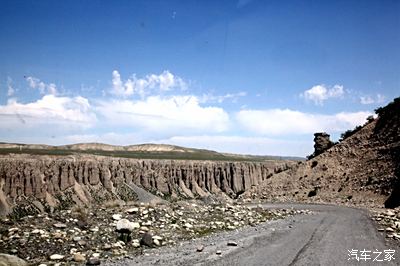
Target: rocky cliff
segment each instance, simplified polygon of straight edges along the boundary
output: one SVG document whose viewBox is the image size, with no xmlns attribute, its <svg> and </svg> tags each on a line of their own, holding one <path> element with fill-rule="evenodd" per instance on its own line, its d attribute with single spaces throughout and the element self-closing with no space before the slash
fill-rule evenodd
<svg viewBox="0 0 400 266">
<path fill-rule="evenodd" d="M 14 154 L 0 156 L 0 208 L 3 214 L 13 211 L 20 215 L 34 211 L 61 207 L 67 207 L 74 204 L 88 204 L 100 201 L 118 199 L 127 201 L 138 199 L 138 187 L 166 198 L 171 198 L 183 197 L 187 198 L 200 197 L 205 197 L 211 194 L 225 194 L 233 198 L 270 177 L 273 173 L 287 169 L 294 162 L 284 161 L 246 162 L 170 160 L 146 160 L 87 155 L 54 156 Z"/>
<path fill-rule="evenodd" d="M 350 201 L 356 203 L 386 205 L 386 207 L 395 207 L 400 205 L 400 98 L 397 98 L 387 106 L 376 110 L 378 117 L 370 120 L 362 127 L 357 127 L 348 137 L 306 162 L 302 162 L 287 171 L 278 174 L 267 180 L 259 187 L 248 192 L 252 197 L 283 201 L 288 200 L 304 201 L 345 202 Z"/>
</svg>

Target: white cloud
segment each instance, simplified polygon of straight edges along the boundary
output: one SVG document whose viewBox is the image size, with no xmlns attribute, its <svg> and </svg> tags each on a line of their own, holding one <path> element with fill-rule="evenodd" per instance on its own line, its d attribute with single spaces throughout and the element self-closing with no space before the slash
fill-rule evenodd
<svg viewBox="0 0 400 266">
<path fill-rule="evenodd" d="M 268 110 L 241 110 L 236 115 L 236 119 L 242 128 L 256 135 L 288 135 L 311 134 L 320 131 L 325 131 L 330 133 L 339 132 L 354 128 L 356 126 L 364 123 L 366 118 L 373 113 L 367 112 L 359 112 L 349 113 L 343 112 L 331 115 L 313 114 L 287 109 L 272 109 Z"/>
<path fill-rule="evenodd" d="M 112 73 L 112 88 L 111 93 L 117 96 L 127 97 L 136 94 L 143 98 L 156 90 L 158 92 L 163 92 L 171 90 L 175 88 L 185 90 L 187 85 L 181 78 L 174 75 L 168 71 L 164 71 L 159 75 L 151 74 L 146 76 L 145 78 L 139 79 L 134 75 L 130 78 L 123 82 L 119 73 L 116 69 Z"/>
<path fill-rule="evenodd" d="M 375 102 L 373 98 L 369 96 L 361 96 L 360 99 L 360 103 L 365 105 L 374 103 Z"/>
<path fill-rule="evenodd" d="M 12 86 L 12 79 L 9 77 L 7 77 L 7 96 L 9 97 L 14 95 L 15 91 L 15 90 Z"/>
<path fill-rule="evenodd" d="M 307 90 L 303 93 L 300 95 L 303 97 L 307 100 L 313 101 L 316 105 L 323 105 L 324 101 L 330 98 L 336 98 L 340 97 L 344 95 L 344 89 L 342 85 L 334 85 L 333 87 L 329 88 L 322 84 L 321 85 L 317 85 L 312 87 L 311 89 Z"/>
<path fill-rule="evenodd" d="M 210 93 L 206 94 L 202 94 L 204 95 L 198 100 L 202 103 L 221 103 L 225 101 L 226 100 L 230 99 L 233 103 L 237 102 L 237 101 L 239 97 L 243 97 L 247 95 L 247 93 L 242 91 L 243 92 L 233 93 L 228 93 L 224 95 L 214 95 Z"/>
<path fill-rule="evenodd" d="M 53 83 L 51 83 L 47 84 L 40 80 L 40 79 L 30 76 L 29 75 L 26 79 L 28 83 L 29 86 L 34 89 L 38 89 L 41 95 L 42 94 L 46 94 L 57 95 L 57 88 L 55 84 Z"/>
<path fill-rule="evenodd" d="M 185 134 L 189 131 L 198 131 L 221 132 L 228 129 L 229 120 L 229 116 L 222 108 L 214 107 L 201 107 L 196 96 L 188 96 L 172 96 L 164 98 L 160 96 L 151 96 L 139 101 L 123 100 L 99 101 L 96 106 L 97 112 L 103 116 L 108 124 L 134 128 L 141 130 L 151 131 L 156 134 L 158 133 L 170 133 L 172 132 Z"/>
<path fill-rule="evenodd" d="M 365 105 L 377 103 L 380 104 L 384 102 L 385 100 L 385 96 L 380 94 L 377 94 L 376 97 L 372 97 L 368 95 L 366 96 L 361 96 L 360 99 L 360 103 Z"/>
<path fill-rule="evenodd" d="M 73 98 L 63 97 L 59 97 L 52 95 L 46 95 L 34 102 L 25 104 L 17 102 L 15 99 L 9 99 L 6 105 L 0 105 L 0 115 L 2 118 L 0 121 L 0 128 L 14 128 L 14 129 L 22 127 L 37 127 L 42 131 L 46 131 L 46 128 L 40 127 L 44 124 L 74 126 L 86 128 L 93 124 L 97 118 L 91 111 L 91 107 L 87 99 L 79 96 Z"/>
</svg>

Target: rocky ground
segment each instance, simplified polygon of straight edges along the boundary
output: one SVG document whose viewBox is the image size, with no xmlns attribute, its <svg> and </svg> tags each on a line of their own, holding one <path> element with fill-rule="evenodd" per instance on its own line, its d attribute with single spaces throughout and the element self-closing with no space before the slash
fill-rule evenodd
<svg viewBox="0 0 400 266">
<path fill-rule="evenodd" d="M 232 230 L 242 227 L 253 226 L 267 221 L 281 218 L 300 213 L 309 213 L 306 211 L 278 209 L 270 210 L 265 210 L 259 207 L 253 207 L 237 204 L 206 204 L 200 201 L 184 201 L 169 204 L 152 206 L 142 204 L 121 206 L 115 203 L 110 203 L 100 207 L 88 209 L 76 207 L 72 209 L 60 211 L 52 214 L 43 213 L 35 216 L 28 216 L 19 220 L 5 219 L 0 220 L 0 253 L 13 254 L 35 265 L 77 265 L 81 264 L 94 265 L 99 265 L 102 261 L 120 257 L 134 257 L 144 252 L 144 250 L 171 245 L 187 240 L 200 237 L 221 231 Z"/>
<path fill-rule="evenodd" d="M 371 212 L 373 220 L 375 220 L 378 224 L 378 230 L 385 233 L 387 239 L 392 242 L 397 242 L 397 245 L 400 246 L 400 209 L 398 208 L 389 210 L 385 209 L 380 209 L 375 208 Z"/>
</svg>

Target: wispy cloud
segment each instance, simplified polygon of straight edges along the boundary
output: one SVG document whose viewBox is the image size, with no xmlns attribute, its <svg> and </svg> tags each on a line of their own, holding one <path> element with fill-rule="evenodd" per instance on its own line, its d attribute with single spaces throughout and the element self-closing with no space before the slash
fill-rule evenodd
<svg viewBox="0 0 400 266">
<path fill-rule="evenodd" d="M 329 115 L 305 113 L 303 112 L 287 109 L 271 109 L 267 110 L 241 110 L 236 115 L 236 120 L 243 129 L 256 135 L 265 135 L 269 136 L 274 135 L 287 135 L 312 134 L 319 131 L 324 131 L 332 133 L 341 132 L 353 128 L 357 125 L 364 123 L 367 117 L 373 113 L 367 112 L 355 112 L 351 113 L 345 112 Z"/>
<path fill-rule="evenodd" d="M 59 125 L 69 126 L 67 127 L 74 126 L 86 128 L 94 124 L 96 118 L 87 99 L 80 96 L 71 98 L 67 97 L 59 97 L 52 95 L 45 95 L 39 100 L 26 104 L 18 102 L 14 99 L 9 99 L 6 105 L 0 105 L 0 115 L 3 119 L 0 119 L 0 128 L 12 128 L 19 129 L 36 127 L 40 131 L 44 131 L 43 124 Z"/>
<path fill-rule="evenodd" d="M 334 86 L 330 88 L 322 84 L 320 85 L 316 85 L 302 93 L 301 96 L 305 98 L 307 100 L 314 102 L 314 104 L 319 105 L 323 105 L 324 101 L 328 100 L 330 98 L 336 98 L 340 97 L 344 95 L 344 89 L 342 85 L 334 85 Z"/>
<path fill-rule="evenodd" d="M 227 100 L 230 100 L 235 103 L 236 101 L 237 103 L 238 98 L 243 97 L 247 95 L 247 93 L 242 91 L 243 92 L 233 93 L 228 93 L 224 95 L 214 95 L 210 93 L 201 95 L 203 96 L 198 100 L 202 103 L 221 103 Z"/>
<path fill-rule="evenodd" d="M 111 93 L 117 96 L 127 97 L 136 94 L 143 98 L 156 90 L 158 92 L 163 92 L 171 90 L 176 88 L 181 90 L 185 90 L 187 86 L 185 82 L 181 78 L 174 75 L 167 70 L 158 75 L 152 74 L 148 75 L 144 78 L 138 78 L 134 74 L 130 79 L 129 77 L 126 81 L 122 81 L 120 73 L 116 69 L 112 73 L 112 86 Z"/>
<path fill-rule="evenodd" d="M 53 83 L 48 83 L 50 84 L 45 83 L 39 79 L 31 76 L 27 76 L 29 77 L 26 77 L 26 81 L 27 81 L 29 86 L 34 89 L 38 89 L 41 95 L 42 94 L 46 94 L 57 95 L 57 88 L 55 84 Z"/>
<path fill-rule="evenodd" d="M 229 116 L 222 108 L 216 107 L 205 107 L 201 106 L 197 97 L 189 95 L 183 96 L 178 95 L 168 97 L 154 96 L 150 96 L 145 99 L 136 101 L 115 99 L 110 101 L 104 100 L 98 101 L 95 108 L 98 113 L 105 119 L 105 123 L 116 126 L 122 126 L 139 130 L 150 131 L 154 134 L 186 134 L 190 132 L 221 132 L 227 130 L 229 123 Z"/>
<path fill-rule="evenodd" d="M 360 99 L 360 103 L 364 105 L 372 104 L 377 103 L 379 104 L 384 102 L 385 100 L 385 96 L 380 94 L 378 94 L 374 97 L 369 95 L 365 96 L 361 96 Z"/>
<path fill-rule="evenodd" d="M 12 86 L 12 79 L 9 77 L 7 77 L 7 96 L 10 97 L 14 95 L 15 91 L 15 90 Z"/>
</svg>

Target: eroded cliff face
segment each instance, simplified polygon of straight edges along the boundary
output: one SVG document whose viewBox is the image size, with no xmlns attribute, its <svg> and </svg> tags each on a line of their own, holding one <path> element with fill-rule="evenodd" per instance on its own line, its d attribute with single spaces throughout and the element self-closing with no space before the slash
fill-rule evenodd
<svg viewBox="0 0 400 266">
<path fill-rule="evenodd" d="M 168 160 L 144 160 L 82 155 L 66 156 L 54 156 L 8 155 L 0 157 L 0 204 L 2 213 L 9 213 L 13 207 L 28 204 L 30 209 L 25 211 L 29 212 L 32 208 L 42 210 L 49 208 L 65 207 L 72 204 L 89 204 L 94 202 L 112 199 L 134 200 L 138 197 L 132 187 L 136 185 L 164 197 L 184 197 L 188 198 L 203 197 L 213 194 L 223 193 L 233 198 L 254 186 L 256 186 L 276 172 L 286 169 L 292 163 L 287 161 L 251 162 L 188 161 Z"/>
</svg>

